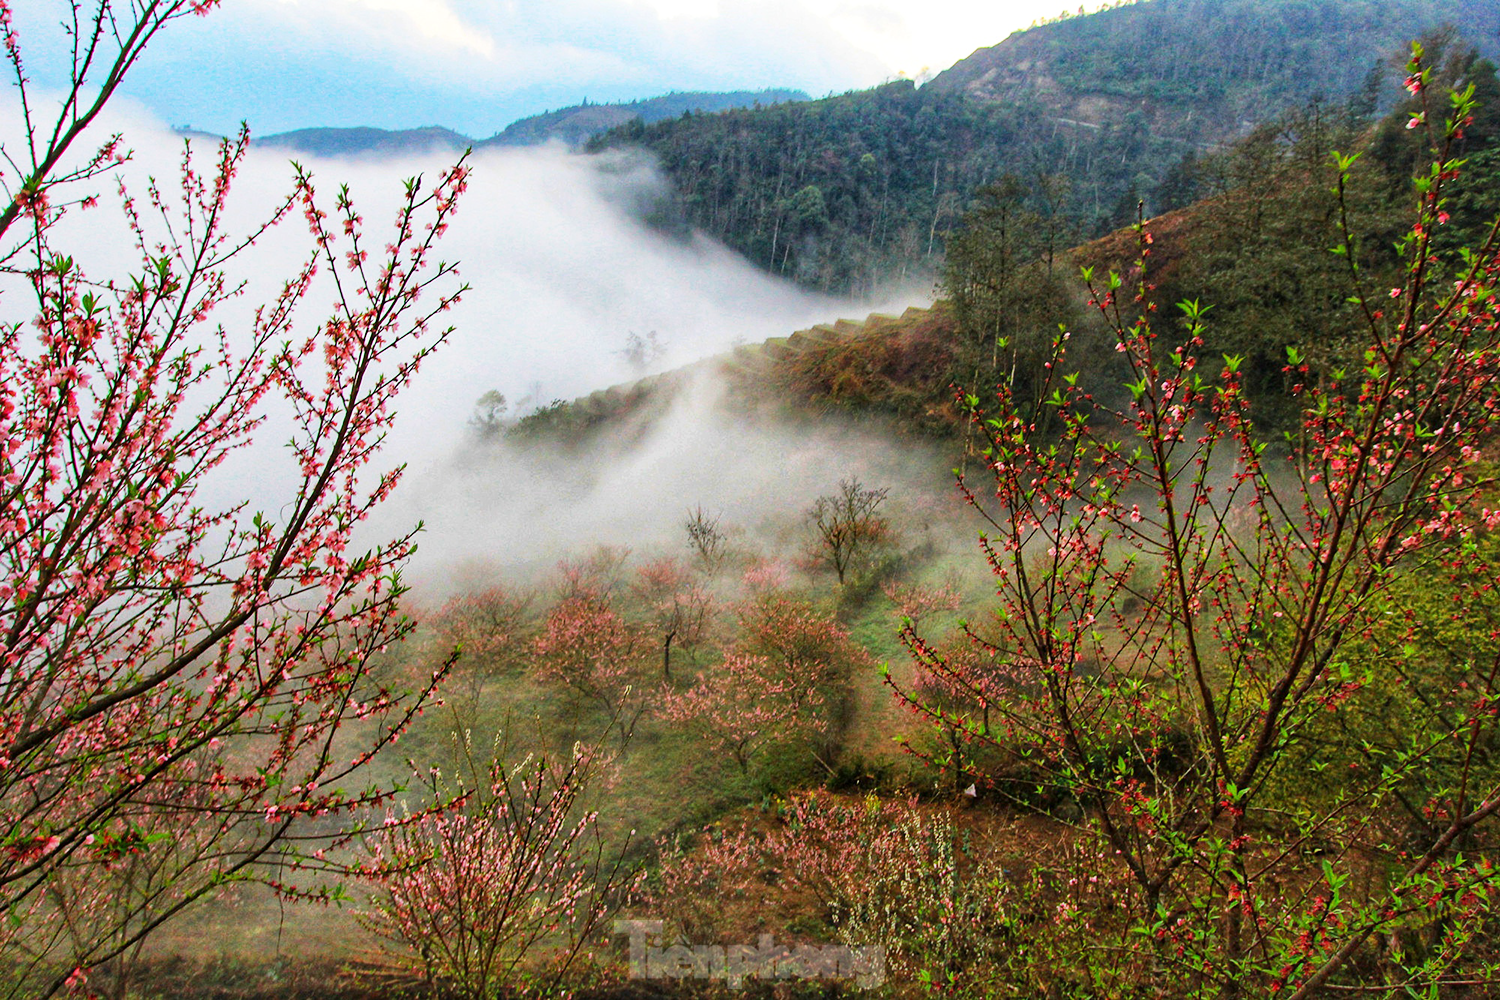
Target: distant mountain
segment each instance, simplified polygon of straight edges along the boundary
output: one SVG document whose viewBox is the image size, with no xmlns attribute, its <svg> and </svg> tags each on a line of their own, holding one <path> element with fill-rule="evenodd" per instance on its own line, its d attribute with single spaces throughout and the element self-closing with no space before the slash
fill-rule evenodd
<svg viewBox="0 0 1500 1000">
<path fill-rule="evenodd" d="M 255 145 L 320 156 L 389 156 L 427 153 L 435 150 L 460 151 L 474 144 L 474 140 L 442 127 L 433 126 L 415 129 L 392 131 L 367 127 L 337 128 L 311 128 L 276 134 L 256 139 Z"/>
<path fill-rule="evenodd" d="M 477 140 L 438 126 L 393 131 L 367 127 L 301 129 L 255 139 L 256 145 L 319 156 L 388 156 L 500 146 L 528 146 L 558 140 L 577 148 L 594 136 L 622 124 L 637 122 L 652 123 L 690 113 L 704 113 L 809 100 L 807 93 L 798 90 L 770 89 L 758 91 L 674 93 L 624 104 L 582 104 L 517 120 L 489 139 Z"/>
<path fill-rule="evenodd" d="M 1099 12 L 1047 22 L 974 54 L 918 89 L 907 81 L 824 99 L 712 116 L 629 122 L 591 141 L 589 149 L 639 145 L 655 154 L 679 195 L 680 213 L 690 225 L 732 246 L 757 265 L 827 292 L 863 294 L 886 278 L 933 270 L 979 187 L 1013 174 L 1021 199 L 1048 222 L 1050 242 L 1100 235 L 1132 220 L 1141 199 L 1150 214 L 1182 202 L 1166 193 L 1198 154 L 1233 140 L 1284 111 L 1322 97 L 1326 115 L 1367 118 L 1396 99 L 1407 42 L 1444 24 L 1457 26 L 1463 42 L 1500 59 L 1500 0 L 1140 0 Z"/>
<path fill-rule="evenodd" d="M 581 146 L 595 135 L 621 125 L 637 121 L 648 124 L 688 114 L 715 113 L 732 109 L 807 101 L 810 96 L 799 90 L 768 89 L 759 91 L 672 93 L 654 98 L 621 104 L 582 104 L 521 119 L 506 127 L 502 132 L 478 145 L 521 146 L 541 144 L 556 138 L 571 146 Z"/>
<path fill-rule="evenodd" d="M 181 138 L 207 144 L 219 144 L 225 137 L 217 134 L 204 131 L 185 126 L 172 128 L 172 132 Z"/>
</svg>

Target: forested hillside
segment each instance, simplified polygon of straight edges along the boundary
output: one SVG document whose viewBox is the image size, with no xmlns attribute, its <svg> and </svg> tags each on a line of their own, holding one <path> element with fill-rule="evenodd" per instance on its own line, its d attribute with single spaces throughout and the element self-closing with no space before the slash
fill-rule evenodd
<svg viewBox="0 0 1500 1000">
<path fill-rule="evenodd" d="M 928 86 L 936 93 L 962 92 L 982 100 L 1040 104 L 1052 115 L 1099 127 L 1139 110 L 1153 134 L 1210 145 L 1240 134 L 1284 108 L 1318 96 L 1336 101 L 1357 93 L 1369 100 L 1383 83 L 1389 96 L 1393 73 L 1410 39 L 1443 25 L 1455 26 L 1487 57 L 1500 53 L 1500 6 L 1489 0 L 1276 0 L 1144 0 L 1085 16 L 1062 19 L 980 50 L 934 78 Z"/>
<path fill-rule="evenodd" d="M 1020 180 L 1029 205 L 1072 238 L 1101 235 L 1131 221 L 1141 199 L 1149 215 L 1186 202 L 1182 178 L 1203 151 L 1247 133 L 1254 124 L 1317 95 L 1352 120 L 1362 120 L 1395 97 L 1390 67 L 1409 38 L 1452 23 L 1483 53 L 1499 47 L 1500 5 L 1462 0 L 1251 3 L 1246 0 L 1149 0 L 1040 26 L 977 53 L 919 89 L 907 80 L 814 102 L 622 126 L 594 140 L 591 149 L 639 145 L 657 154 L 692 225 L 731 245 L 760 266 L 814 288 L 854 294 L 935 264 L 978 187 L 1010 173 Z"/>
<path fill-rule="evenodd" d="M 1038 146 L 1045 123 L 1032 109 L 971 101 L 957 95 L 929 95 L 905 80 L 871 90 L 801 104 L 678 119 L 649 126 L 633 123 L 592 142 L 591 149 L 640 144 L 654 152 L 675 185 L 690 223 L 738 250 L 760 266 L 813 287 L 853 294 L 869 290 L 880 277 L 925 265 L 942 252 L 942 235 L 954 225 L 974 187 L 1021 154 L 1040 169 L 1050 164 L 1027 151 L 1049 146 L 1064 165 L 1076 157 L 1063 135 Z"/>
<path fill-rule="evenodd" d="M 1329 150 L 1359 151 L 1344 192 L 1358 263 L 1367 281 L 1390 284 L 1399 282 L 1396 244 L 1411 204 L 1407 178 L 1426 149 L 1421 131 L 1406 127 L 1419 104 L 1406 92 L 1382 114 L 1313 100 L 1269 118 L 1237 141 L 1174 166 L 1164 191 L 1180 206 L 1150 219 L 1150 277 L 1158 303 L 1200 300 L 1213 310 L 1204 331 L 1206 367 L 1217 368 L 1223 355 L 1236 355 L 1261 427 L 1276 434 L 1294 428 L 1298 413 L 1284 373 L 1288 348 L 1303 348 L 1323 369 L 1356 363 L 1350 351 L 1360 314 L 1349 296 L 1347 259 L 1329 250 L 1342 242 L 1338 169 Z M 890 421 L 904 433 L 941 438 L 964 434 L 969 421 L 954 404 L 954 386 L 983 391 L 1003 382 L 1021 398 L 1036 395 L 1059 323 L 1075 333 L 1072 354 L 1092 392 L 1118 393 L 1129 372 L 1119 369 L 1096 310 L 1082 308 L 1090 295 L 1079 270 L 1129 272 L 1139 256 L 1132 226 L 1085 241 L 1057 205 L 1067 197 L 1067 179 L 1053 174 L 1033 182 L 1011 174 L 976 190 L 970 206 L 950 232 L 939 273 L 941 300 L 934 309 L 804 330 L 708 363 L 735 388 L 732 397 L 746 414 L 767 403 L 797 411 Z M 1481 244 L 1500 208 L 1500 84 L 1494 64 L 1457 38 L 1428 45 L 1433 82 L 1445 88 L 1472 85 L 1478 105 L 1457 147 L 1466 167 L 1455 181 L 1440 240 L 1443 247 Z M 574 441 L 627 419 L 648 419 L 691 382 L 692 368 L 540 409 L 509 429 L 513 440 L 545 436 Z M 817 102 L 851 128 L 861 125 L 857 102 L 848 99 Z M 893 86 L 879 93 L 891 115 L 916 103 L 913 88 Z M 781 227 L 782 252 L 790 254 L 806 228 L 793 223 Z M 979 112 L 1003 107 L 970 102 L 962 107 Z M 1321 330 L 1317 343 L 1306 345 L 1308 330 Z M 881 153 L 896 159 L 902 150 L 893 144 Z"/>
<path fill-rule="evenodd" d="M 518 146 L 535 145 L 556 139 L 574 146 L 581 145 L 598 133 L 634 121 L 650 124 L 690 113 L 713 113 L 738 108 L 749 108 L 808 100 L 808 95 L 800 90 L 766 89 L 758 91 L 740 91 L 721 93 L 695 92 L 672 93 L 653 98 L 623 103 L 601 104 L 587 102 L 517 120 L 495 135 L 477 145 Z"/>
</svg>

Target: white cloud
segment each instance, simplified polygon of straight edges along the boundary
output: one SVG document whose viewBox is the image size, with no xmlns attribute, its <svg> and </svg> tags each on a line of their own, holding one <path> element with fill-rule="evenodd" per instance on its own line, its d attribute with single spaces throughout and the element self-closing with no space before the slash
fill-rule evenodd
<svg viewBox="0 0 1500 1000">
<path fill-rule="evenodd" d="M 915 77 L 925 68 L 937 71 L 1056 8 L 1060 0 L 235 0 L 205 18 L 188 18 L 169 26 L 128 80 L 125 89 L 169 121 L 225 133 L 246 119 L 259 134 L 316 126 L 373 126 L 393 129 L 440 124 L 479 138 L 494 134 L 514 119 L 582 101 L 628 101 L 672 91 L 797 87 L 815 96 L 875 85 L 902 72 Z M 67 53 L 56 24 L 64 0 L 29 0 L 15 15 L 39 78 L 54 84 Z"/>
<path fill-rule="evenodd" d="M 494 56 L 495 44 L 489 34 L 461 20 L 448 6 L 445 0 L 353 0 L 356 6 L 362 6 L 378 11 L 390 11 L 402 14 L 425 37 L 487 56 Z"/>
<path fill-rule="evenodd" d="M 921 292 L 892 303 L 853 303 L 810 293 L 767 275 L 716 243 L 663 236 L 640 222 L 640 211 L 665 190 L 663 181 L 644 159 L 579 157 L 555 148 L 490 151 L 476 157 L 470 187 L 441 248 L 443 259 L 458 260 L 471 291 L 447 317 L 457 328 L 398 402 L 400 416 L 379 466 L 410 461 L 410 473 L 380 530 L 392 531 L 426 517 L 431 552 L 453 558 L 478 541 L 519 558 L 551 558 L 548 546 L 562 538 L 564 522 L 546 514 L 551 480 L 536 468 L 537 481 L 496 483 L 454 473 L 475 460 L 467 448 L 467 423 L 479 395 L 496 388 L 514 402 L 531 394 L 534 403 L 578 396 L 638 377 L 623 354 L 630 333 L 651 334 L 667 349 L 655 368 L 670 368 L 821 322 L 921 302 Z M 763 459 L 767 454 L 802 455 L 799 492 L 826 490 L 837 477 L 824 446 L 721 435 L 719 423 L 699 426 L 700 407 L 673 424 L 674 431 L 599 488 L 589 517 L 611 505 L 610 533 L 628 533 L 630 514 L 654 503 L 678 512 L 670 483 L 703 495 L 703 503 L 728 504 L 708 490 L 716 476 L 730 483 L 719 447 L 741 450 L 742 494 L 780 489 L 786 470 Z M 276 511 L 296 476 L 283 442 L 291 433 L 283 415 L 263 427 L 253 448 L 235 453 L 215 475 L 209 501 L 215 505 L 249 500 L 254 508 Z M 380 220 L 392 219 L 404 176 L 435 173 L 445 164 L 437 157 L 394 162 L 325 160 L 299 156 L 327 198 L 345 182 L 378 243 Z M 106 179 L 99 209 L 69 217 L 58 239 L 86 272 L 97 278 L 128 275 L 140 267 Z M 308 250 L 308 239 L 296 214 L 237 261 L 234 277 L 249 280 L 247 294 L 216 317 L 232 331 L 246 329 L 255 304 L 269 298 Z M 153 174 L 171 191 L 182 142 L 122 101 L 99 129 L 124 132 L 137 157 L 122 170 L 138 194 Z M 250 229 L 288 188 L 291 172 L 284 152 L 253 149 L 231 195 L 230 212 L 236 232 Z M 316 324 L 334 295 L 327 285 L 314 287 L 299 312 L 302 324 Z M 18 134 L 16 115 L 0 110 L 0 141 Z M 443 501 L 456 489 L 472 506 Z M 633 505 L 624 505 L 619 491 L 639 491 Z M 208 160 L 212 150 L 195 141 L 198 156 Z M 19 310 L 22 297 L 0 296 Z"/>
<path fill-rule="evenodd" d="M 506 0 L 329 0 L 273 0 L 281 4 L 307 5 L 321 10 L 331 25 L 344 7 L 404 14 L 403 40 L 411 44 L 410 27 L 423 37 L 493 56 L 498 39 L 511 48 L 523 48 L 558 30 L 613 26 L 599 35 L 617 35 L 619 26 L 645 39 L 659 31 L 671 37 L 685 20 L 706 27 L 708 35 L 720 35 L 720 26 L 771 25 L 783 46 L 795 51 L 798 35 L 812 34 L 879 58 L 888 70 L 904 70 L 920 64 L 942 68 L 984 45 L 990 45 L 1037 18 L 1057 14 L 1056 0 L 800 0 L 794 4 L 779 0 Z M 737 30 L 733 36 L 746 49 L 762 42 L 759 31 L 744 35 Z M 735 53 L 715 48 L 715 56 L 734 58 Z"/>
<path fill-rule="evenodd" d="M 320 13 L 329 28 L 334 28 L 337 21 L 354 20 L 365 27 L 385 34 L 389 39 L 398 43 L 412 38 L 413 33 L 440 46 L 466 50 L 488 58 L 495 55 L 495 42 L 488 32 L 471 22 L 463 19 L 452 9 L 447 0 L 312 0 L 309 9 Z M 369 12 L 398 15 L 397 19 L 369 18 Z M 282 4 L 301 6 L 306 0 L 275 0 Z"/>
<path fill-rule="evenodd" d="M 666 17 L 714 18 L 720 15 L 722 9 L 719 0 L 645 0 L 647 6 L 653 9 L 659 14 Z"/>
<path fill-rule="evenodd" d="M 1059 0 L 925 0 L 808 0 L 813 8 L 851 45 L 876 57 L 893 70 L 915 76 L 926 68 L 937 73 L 982 47 L 993 45 L 1039 18 L 1056 15 L 1066 4 Z"/>
<path fill-rule="evenodd" d="M 673 16 L 640 0 L 536 0 L 239 0 L 206 18 L 186 19 L 163 34 L 127 85 L 130 92 L 170 121 L 225 132 L 245 118 L 259 134 L 313 126 L 366 125 L 396 129 L 437 123 L 477 137 L 492 135 L 517 118 L 582 101 L 628 101 L 672 91 L 797 87 L 816 95 L 875 83 L 891 74 L 884 63 L 851 45 L 822 18 L 794 0 L 779 0 L 767 5 L 724 0 L 714 16 Z"/>
<path fill-rule="evenodd" d="M 764 413 L 751 420 L 718 380 L 707 374 L 686 389 L 646 427 L 629 422 L 578 447 L 543 443 L 534 447 L 504 445 L 454 454 L 428 465 L 398 492 L 387 515 L 394 526 L 422 519 L 426 529 L 413 567 L 417 581 L 431 591 L 451 590 L 469 564 L 481 563 L 510 577 L 549 570 L 560 558 L 581 556 L 597 545 L 687 555 L 683 519 L 694 506 L 719 516 L 734 545 L 800 556 L 805 538 L 804 512 L 847 475 L 888 488 L 904 499 L 916 494 L 952 496 L 950 466 L 938 447 L 905 440 L 897 444 L 876 428 L 844 425 L 836 419 L 788 424 Z"/>
</svg>

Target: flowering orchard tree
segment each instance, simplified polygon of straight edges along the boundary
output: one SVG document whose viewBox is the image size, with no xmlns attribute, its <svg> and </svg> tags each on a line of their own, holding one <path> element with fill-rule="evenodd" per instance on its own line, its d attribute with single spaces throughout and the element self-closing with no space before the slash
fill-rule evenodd
<svg viewBox="0 0 1500 1000">
<path fill-rule="evenodd" d="M 479 590 L 467 591 L 450 599 L 428 619 L 440 657 L 458 651 L 460 655 L 449 674 L 443 690 L 443 702 L 453 717 L 455 731 L 462 732 L 477 727 L 486 684 L 500 677 L 521 672 L 526 663 L 525 649 L 534 638 L 535 628 L 531 593 L 496 585 Z M 414 680 L 419 680 L 423 666 L 417 665 Z"/>
<path fill-rule="evenodd" d="M 86 276 L 57 240 L 59 220 L 97 200 L 74 190 L 126 158 L 118 136 L 67 167 L 72 147 L 152 36 L 173 18 L 210 10 L 211 1 L 72 4 L 73 79 L 55 120 L 45 121 L 27 78 L 8 0 L 0 0 L 0 31 L 27 123 L 24 150 L 7 148 L 0 179 L 11 202 L 0 214 L 0 258 L 13 280 L 5 292 L 18 318 L 0 325 L 0 863 L 0 956 L 30 977 L 6 978 L 8 989 L 43 997 L 83 982 L 90 968 L 124 955 L 155 927 L 217 887 L 265 872 L 263 860 L 336 870 L 324 850 L 348 834 L 357 812 L 390 794 L 351 785 L 361 765 L 400 733 L 438 678 L 427 677 L 412 698 L 374 683 L 365 669 L 372 655 L 407 634 L 399 569 L 413 546 L 410 533 L 369 549 L 355 548 L 354 529 L 395 488 L 400 470 L 375 466 L 397 396 L 445 334 L 428 326 L 461 292 L 434 251 L 469 176 L 462 162 L 432 183 L 409 181 L 390 235 L 374 242 L 344 190 L 333 199 L 331 220 L 306 171 L 266 226 L 300 215 L 310 234 L 309 252 L 275 295 L 233 334 L 216 320 L 242 290 L 229 271 L 265 228 L 239 236 L 225 229 L 226 199 L 249 146 L 247 134 L 221 144 L 207 163 L 185 147 L 174 193 L 152 181 L 141 194 L 119 187 L 138 262 L 132 273 L 107 279 Z M 202 484 L 233 450 L 250 446 L 272 405 L 292 412 L 296 487 L 271 514 L 205 505 Z M 129 865 L 143 873 L 123 899 L 77 893 L 60 903 L 54 888 L 107 883 Z M 316 276 L 333 290 L 333 312 L 318 323 L 298 320 Z M 69 968 L 54 969 L 57 945 L 61 920 L 67 920 Z"/>
<path fill-rule="evenodd" d="M 640 630 L 615 610 L 610 600 L 598 592 L 583 588 L 562 598 L 549 613 L 533 646 L 537 659 L 536 675 L 543 680 L 559 682 L 572 691 L 575 706 L 589 704 L 611 719 L 611 725 L 618 728 L 621 741 L 628 740 L 648 704 L 646 679 L 654 651 Z"/>
<path fill-rule="evenodd" d="M 865 488 L 856 477 L 840 479 L 838 493 L 818 497 L 807 515 L 816 535 L 816 551 L 818 559 L 825 560 L 834 570 L 840 585 L 845 583 L 846 579 L 862 558 L 868 556 L 871 550 L 890 543 L 893 537 L 889 520 L 876 512 L 888 497 L 888 488 Z"/>
<path fill-rule="evenodd" d="M 709 515 L 700 504 L 688 512 L 683 524 L 688 537 L 689 547 L 693 550 L 700 568 L 711 575 L 717 572 L 729 554 L 727 532 L 719 525 L 723 515 Z"/>
<path fill-rule="evenodd" d="M 653 560 L 638 568 L 631 589 L 633 596 L 642 604 L 652 633 L 660 637 L 663 680 L 671 680 L 672 651 L 675 646 L 693 658 L 709 631 L 713 619 L 714 601 L 708 590 L 693 579 L 693 574 L 676 559 L 665 557 Z"/>
<path fill-rule="evenodd" d="M 1472 107 L 1472 90 L 1431 100 L 1430 75 L 1416 47 L 1406 86 L 1423 101 L 1411 124 L 1431 135 L 1432 162 L 1416 181 L 1416 221 L 1400 245 L 1403 280 L 1395 287 L 1372 288 L 1347 237 L 1341 248 L 1366 341 L 1347 368 L 1315 371 L 1296 349 L 1287 358 L 1304 425 L 1290 454 L 1258 440 L 1233 356 L 1211 377 L 1198 371 L 1205 310 L 1184 302 L 1182 327 L 1159 329 L 1145 274 L 1152 237 L 1141 227 L 1137 273 L 1108 275 L 1093 293 L 1132 375 L 1127 400 L 1116 409 L 1095 399 L 1066 368 L 1066 336 L 1055 341 L 1047 391 L 1061 431 L 1050 436 L 1003 390 L 987 413 L 969 396 L 990 476 L 960 486 L 993 530 L 983 543 L 1000 601 L 992 629 L 969 632 L 1001 679 L 945 657 L 909 627 L 903 635 L 918 663 L 989 713 L 901 694 L 918 711 L 979 741 L 1021 752 L 1079 804 L 1104 858 L 1122 873 L 1119 918 L 1098 925 L 1092 948 L 1062 970 L 1066 988 L 1091 995 L 1314 996 L 1333 986 L 1439 996 L 1445 986 L 1493 982 L 1494 965 L 1478 942 L 1499 876 L 1489 855 L 1500 794 L 1496 755 L 1497 660 L 1477 658 L 1493 625 L 1480 604 L 1498 581 L 1474 552 L 1500 520 L 1480 457 L 1500 414 L 1500 268 L 1496 239 L 1450 260 L 1434 252 Z M 1475 637 L 1441 691 L 1390 662 L 1427 655 L 1409 645 L 1424 623 L 1394 614 L 1391 589 L 1417 567 L 1467 576 L 1442 614 L 1451 631 Z M 1383 752 L 1358 760 L 1321 794 L 1302 793 L 1289 766 L 1319 757 L 1309 740 L 1327 732 L 1334 719 Z M 1374 686 L 1406 696 L 1410 733 L 1360 733 L 1359 697 Z M 1419 791 L 1427 821 L 1412 825 L 1399 803 Z M 1353 157 L 1336 157 L 1341 201 Z"/>
<path fill-rule="evenodd" d="M 827 722 L 818 714 L 823 702 L 815 672 L 799 677 L 788 674 L 782 666 L 764 656 L 731 653 L 713 670 L 699 673 L 695 684 L 682 691 L 665 690 L 662 696 L 662 718 L 686 726 L 705 739 L 716 752 L 729 754 L 743 773 L 747 773 L 753 757 L 768 744 L 790 738 L 801 732 L 821 732 Z"/>
<path fill-rule="evenodd" d="M 892 973 L 955 994 L 986 995 L 980 985 L 1000 959 L 995 933 L 1004 921 L 998 867 L 969 854 L 947 811 L 919 809 L 914 802 L 881 800 L 872 795 L 855 801 L 816 791 L 778 800 L 770 829 L 748 827 L 725 831 L 689 854 L 673 844 L 664 845 L 659 877 L 642 896 L 688 935 L 712 937 L 721 932 L 726 915 L 745 905 L 762 920 L 768 896 L 784 907 L 811 907 L 811 912 L 780 914 L 783 920 L 811 918 L 826 923 L 846 945 L 883 947 Z"/>
<path fill-rule="evenodd" d="M 486 766 L 477 761 L 467 743 L 461 743 L 454 775 L 432 771 L 425 780 L 433 808 L 412 821 L 392 820 L 368 840 L 387 871 L 373 885 L 361 922 L 381 943 L 382 964 L 397 978 L 416 979 L 469 1000 L 487 1000 L 511 989 L 540 945 L 551 951 L 547 969 L 553 986 L 621 895 L 628 890 L 635 877 L 623 860 L 629 839 L 611 851 L 598 826 L 598 814 L 584 807 L 589 786 L 611 761 L 595 750 L 576 744 L 568 757 L 554 762 L 543 755 L 508 762 L 506 746 L 500 745 Z"/>
<path fill-rule="evenodd" d="M 741 652 L 768 657 L 785 676 L 804 680 L 816 685 L 841 685 L 854 667 L 866 662 L 867 657 L 835 618 L 804 600 L 771 592 L 744 602 L 738 609 L 740 632 L 736 645 Z"/>
<path fill-rule="evenodd" d="M 936 655 L 951 668 L 940 673 L 925 669 L 919 664 L 911 683 L 911 693 L 919 704 L 941 706 L 945 714 L 951 716 L 973 712 L 983 725 L 987 720 L 987 702 L 1005 694 L 992 666 L 986 663 L 985 651 L 961 632 L 953 632 L 935 648 Z M 938 587 L 899 584 L 891 581 L 882 588 L 903 628 L 915 631 L 931 626 L 932 618 L 957 612 L 962 597 L 951 583 Z M 939 749 L 923 749 L 919 754 L 948 774 L 954 793 L 962 792 L 970 782 L 968 757 L 974 748 L 965 727 L 944 718 L 934 727 Z M 986 698 L 975 698 L 974 688 L 987 688 Z M 966 679 L 963 684 L 954 683 L 952 676 L 960 674 Z"/>
<path fill-rule="evenodd" d="M 735 645 L 736 653 L 766 658 L 771 675 L 782 679 L 798 713 L 816 713 L 816 724 L 805 731 L 818 736 L 813 752 L 824 768 L 833 769 L 852 710 L 849 678 L 852 670 L 869 662 L 868 656 L 836 619 L 803 600 L 778 594 L 773 589 L 743 603 L 738 610 L 740 633 Z M 815 706 L 807 701 L 814 693 L 818 699 Z"/>
<path fill-rule="evenodd" d="M 522 657 L 517 647 L 524 647 L 532 616 L 533 594 L 497 584 L 482 589 L 464 592 L 448 600 L 431 618 L 431 627 L 442 646 L 462 649 L 464 664 L 483 674 L 492 675 L 516 668 Z"/>
<path fill-rule="evenodd" d="M 939 586 L 926 586 L 917 584 L 903 585 L 893 580 L 882 585 L 882 593 L 892 602 L 894 612 L 899 619 L 908 620 L 918 626 L 935 616 L 957 612 L 962 600 L 954 582 L 948 581 Z"/>
</svg>

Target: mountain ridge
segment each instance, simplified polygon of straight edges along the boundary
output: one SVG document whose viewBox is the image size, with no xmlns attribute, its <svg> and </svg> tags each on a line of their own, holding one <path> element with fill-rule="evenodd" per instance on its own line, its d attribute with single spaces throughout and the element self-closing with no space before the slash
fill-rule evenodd
<svg viewBox="0 0 1500 1000">
<path fill-rule="evenodd" d="M 489 138 L 477 139 L 438 125 L 392 130 L 363 126 L 310 127 L 256 138 L 255 145 L 321 156 L 389 156 L 427 153 L 436 150 L 456 152 L 467 148 L 526 147 L 557 140 L 576 149 L 601 132 L 635 121 L 653 123 L 687 114 L 711 114 L 733 109 L 810 100 L 804 91 L 785 88 L 766 88 L 761 90 L 673 92 L 629 102 L 598 104 L 588 102 L 517 119 Z"/>
<path fill-rule="evenodd" d="M 1375 72 L 1396 71 L 1408 41 L 1448 24 L 1489 59 L 1500 61 L 1500 4 L 1485 0 L 1282 0 L 1270 5 L 1254 0 L 1139 0 L 1083 16 L 1062 19 L 1015 33 L 995 45 L 982 48 L 935 76 L 927 85 L 934 93 L 961 93 L 978 100 L 1047 103 L 1058 118 L 1096 127 L 1132 111 L 1143 111 L 1155 132 L 1199 144 L 1219 142 L 1268 118 L 1266 112 L 1315 95 L 1335 100 L 1359 91 Z"/>
<path fill-rule="evenodd" d="M 765 269 L 825 293 L 873 295 L 887 276 L 936 269 L 946 244 L 985 185 L 1011 182 L 1053 231 L 1073 238 L 1103 235 L 1133 220 L 1140 202 L 1151 215 L 1180 204 L 1172 187 L 1199 157 L 1318 97 L 1329 117 L 1370 117 L 1397 100 L 1407 42 L 1453 22 L 1463 24 L 1460 41 L 1500 60 L 1500 3 L 1495 0 L 1312 0 L 1143 0 L 1040 25 L 977 51 L 919 88 L 900 82 L 801 104 L 694 119 L 626 124 L 591 141 L 590 150 L 636 145 L 655 155 L 677 192 L 683 219 Z"/>
<path fill-rule="evenodd" d="M 636 120 L 649 124 L 686 114 L 710 114 L 733 109 L 775 104 L 804 102 L 811 99 L 804 91 L 784 88 L 767 88 L 754 91 L 704 92 L 671 92 L 656 97 L 621 103 L 599 104 L 585 103 L 520 119 L 478 145 L 518 146 L 539 144 L 554 139 L 560 139 L 571 146 L 580 146 L 599 132 Z"/>
<path fill-rule="evenodd" d="M 438 150 L 459 151 L 474 145 L 474 140 L 439 125 L 402 130 L 388 130 L 370 127 L 352 127 L 314 127 L 255 138 L 254 144 L 262 147 L 283 149 L 320 156 L 379 155 L 383 156 L 422 153 Z"/>
</svg>

